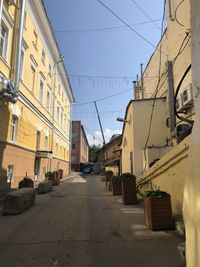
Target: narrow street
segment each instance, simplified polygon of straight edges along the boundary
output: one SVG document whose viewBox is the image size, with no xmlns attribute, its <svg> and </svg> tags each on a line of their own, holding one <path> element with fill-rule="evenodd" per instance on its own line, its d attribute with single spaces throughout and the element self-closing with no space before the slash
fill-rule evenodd
<svg viewBox="0 0 200 267">
<path fill-rule="evenodd" d="M 37 195 L 36 201 L 35 205 L 21 215 L 15 216 L 1 216 L 0 219 L 0 267 L 7 267 L 63 266 L 76 267 L 131 267 L 135 266 L 140 267 L 177 267 L 182 266 L 180 257 L 176 245 L 182 241 L 174 233 L 158 232 L 153 232 L 147 229 L 143 223 L 143 210 L 139 205 L 124 206 L 121 202 L 121 197 L 115 197 L 109 192 L 105 190 L 105 183 L 100 182 L 100 177 L 91 175 L 84 178 L 77 175 L 72 178 L 64 181 L 50 193 L 45 195 Z"/>
</svg>

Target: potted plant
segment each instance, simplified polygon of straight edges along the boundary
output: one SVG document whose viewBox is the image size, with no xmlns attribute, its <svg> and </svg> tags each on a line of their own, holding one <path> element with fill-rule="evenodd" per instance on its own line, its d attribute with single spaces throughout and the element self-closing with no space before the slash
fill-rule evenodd
<svg viewBox="0 0 200 267">
<path fill-rule="evenodd" d="M 33 180 L 27 177 L 23 177 L 25 178 L 19 182 L 18 187 L 19 189 L 24 188 L 33 188 L 34 187 L 34 183 Z"/>
<path fill-rule="evenodd" d="M 120 176 L 113 176 L 111 179 L 113 194 L 114 195 L 122 195 L 122 191 L 121 178 Z"/>
<path fill-rule="evenodd" d="M 154 186 L 155 187 L 150 189 L 152 190 L 146 191 L 143 193 L 144 197 L 144 211 L 145 225 L 149 228 L 153 230 L 158 230 L 171 229 L 173 225 L 172 209 L 171 204 L 171 199 L 170 195 L 166 192 L 159 189 Z"/>
<path fill-rule="evenodd" d="M 106 180 L 106 189 L 107 187 L 108 181 L 109 183 L 113 175 L 113 171 L 109 170 L 105 172 Z"/>
<path fill-rule="evenodd" d="M 125 173 L 121 175 L 122 189 L 122 197 L 123 203 L 126 205 L 131 204 L 135 204 L 139 201 L 137 201 L 136 182 L 136 178 L 133 174 L 129 173 Z"/>
</svg>

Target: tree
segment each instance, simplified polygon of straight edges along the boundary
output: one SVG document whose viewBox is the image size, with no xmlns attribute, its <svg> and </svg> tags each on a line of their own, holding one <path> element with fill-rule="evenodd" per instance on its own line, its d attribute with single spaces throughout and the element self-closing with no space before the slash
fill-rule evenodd
<svg viewBox="0 0 200 267">
<path fill-rule="evenodd" d="M 97 152 L 101 149 L 101 145 L 99 143 L 98 147 L 97 145 L 94 145 L 90 146 L 89 151 L 89 161 L 95 163 L 97 162 Z"/>
</svg>

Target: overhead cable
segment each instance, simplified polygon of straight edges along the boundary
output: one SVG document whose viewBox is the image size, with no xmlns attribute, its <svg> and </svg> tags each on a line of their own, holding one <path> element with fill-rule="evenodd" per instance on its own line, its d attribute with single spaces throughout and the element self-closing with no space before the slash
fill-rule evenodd
<svg viewBox="0 0 200 267">
<path fill-rule="evenodd" d="M 139 33 L 132 27 L 119 16 L 111 9 L 100 0 L 97 0 L 102 6 L 115 16 L 119 20 L 124 24 L 133 32 L 137 35 L 147 43 L 154 48 L 156 48 L 156 46 L 143 36 Z"/>
<path fill-rule="evenodd" d="M 154 22 L 156 21 L 152 19 L 144 10 L 135 0 L 131 0 L 134 5 L 136 5 L 139 10 L 148 18 L 149 18 L 152 23 L 160 30 L 162 29 Z"/>
</svg>

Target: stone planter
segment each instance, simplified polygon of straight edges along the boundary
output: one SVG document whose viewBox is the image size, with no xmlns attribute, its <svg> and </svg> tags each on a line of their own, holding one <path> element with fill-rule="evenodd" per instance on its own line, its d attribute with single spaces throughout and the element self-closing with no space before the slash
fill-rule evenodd
<svg viewBox="0 0 200 267">
<path fill-rule="evenodd" d="M 173 222 L 172 213 L 171 203 L 171 199 L 169 195 L 161 197 L 145 197 L 144 200 L 144 207 L 145 225 L 149 228 L 153 230 L 157 230 L 172 229 Z"/>
<path fill-rule="evenodd" d="M 137 200 L 136 185 L 136 181 L 134 180 L 130 180 L 132 181 L 122 181 L 122 196 L 123 204 L 127 205 L 131 204 L 135 204 L 139 202 Z"/>
<path fill-rule="evenodd" d="M 63 179 L 64 171 L 61 169 L 59 169 L 60 179 Z"/>
<path fill-rule="evenodd" d="M 48 179 L 48 180 L 52 181 L 53 186 L 55 186 L 59 185 L 60 181 L 60 175 L 59 171 L 53 171 L 55 172 L 51 172 L 47 175 Z"/>
<path fill-rule="evenodd" d="M 121 182 L 112 182 L 112 185 L 113 195 L 122 195 L 122 186 Z"/>
</svg>

